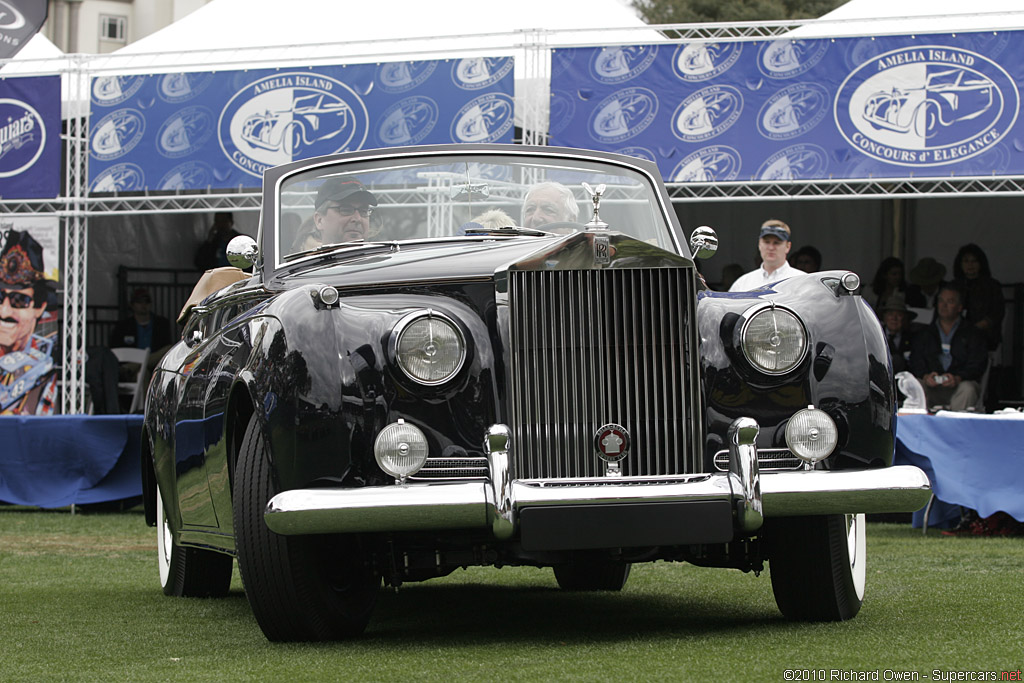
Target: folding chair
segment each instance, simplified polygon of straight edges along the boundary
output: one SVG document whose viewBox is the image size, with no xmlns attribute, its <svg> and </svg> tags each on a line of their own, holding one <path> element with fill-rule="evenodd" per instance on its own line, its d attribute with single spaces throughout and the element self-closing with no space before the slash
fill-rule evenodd
<svg viewBox="0 0 1024 683">
<path fill-rule="evenodd" d="M 150 352 L 148 348 L 142 349 L 127 347 L 119 347 L 110 349 L 121 364 L 131 363 L 140 365 L 134 381 L 118 381 L 119 396 L 131 396 L 130 413 L 134 413 L 144 406 L 144 398 L 146 387 L 147 365 Z"/>
</svg>

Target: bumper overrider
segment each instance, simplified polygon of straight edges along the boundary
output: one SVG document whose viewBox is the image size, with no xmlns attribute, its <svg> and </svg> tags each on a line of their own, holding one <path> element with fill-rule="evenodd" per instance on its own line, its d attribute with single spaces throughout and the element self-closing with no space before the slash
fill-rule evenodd
<svg viewBox="0 0 1024 683">
<path fill-rule="evenodd" d="M 489 529 L 498 542 L 517 537 L 525 550 L 563 550 L 727 542 L 738 536 L 753 535 L 767 517 L 832 514 L 910 512 L 924 507 L 930 495 L 930 484 L 921 469 L 911 466 L 836 471 L 816 470 L 759 473 L 755 443 L 759 425 L 751 418 L 738 418 L 728 429 L 730 471 L 666 477 L 603 477 L 550 480 L 513 480 L 510 466 L 511 432 L 504 424 L 490 427 L 485 442 L 490 471 L 489 481 L 400 484 L 373 487 L 297 489 L 283 492 L 271 498 L 264 513 L 267 527 L 282 535 L 435 531 L 450 529 Z"/>
</svg>

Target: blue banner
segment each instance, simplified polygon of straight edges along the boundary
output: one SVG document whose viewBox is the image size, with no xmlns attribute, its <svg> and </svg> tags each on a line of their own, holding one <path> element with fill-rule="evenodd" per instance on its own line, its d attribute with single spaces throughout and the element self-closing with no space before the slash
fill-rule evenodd
<svg viewBox="0 0 1024 683">
<path fill-rule="evenodd" d="M 60 76 L 0 78 L 0 199 L 35 199 L 56 198 L 60 191 L 61 127 L 61 83 Z"/>
<path fill-rule="evenodd" d="M 1024 122 L 1020 121 L 1020 87 L 1024 77 L 1024 31 L 865 38 L 807 39 L 563 49 L 555 52 L 552 59 L 551 144 L 622 152 L 656 161 L 668 182 L 689 182 L 893 178 L 1024 174 Z"/>
<path fill-rule="evenodd" d="M 513 59 L 502 57 L 301 68 L 102 77 L 93 79 L 91 91 L 90 192 L 171 191 L 260 187 L 264 169 L 298 159 L 374 147 L 461 142 L 511 142 L 513 134 Z"/>
</svg>

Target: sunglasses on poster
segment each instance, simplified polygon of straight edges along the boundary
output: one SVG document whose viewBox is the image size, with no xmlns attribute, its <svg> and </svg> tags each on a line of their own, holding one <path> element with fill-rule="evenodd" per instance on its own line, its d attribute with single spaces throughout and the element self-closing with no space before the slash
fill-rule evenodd
<svg viewBox="0 0 1024 683">
<path fill-rule="evenodd" d="M 5 300 L 9 300 L 11 308 L 22 309 L 31 307 L 33 302 L 33 296 L 24 293 L 0 288 L 0 306 Z"/>
</svg>

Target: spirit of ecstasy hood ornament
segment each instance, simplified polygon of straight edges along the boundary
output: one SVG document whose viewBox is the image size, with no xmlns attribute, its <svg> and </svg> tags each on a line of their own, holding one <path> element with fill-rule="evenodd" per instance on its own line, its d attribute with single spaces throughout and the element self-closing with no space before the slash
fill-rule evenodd
<svg viewBox="0 0 1024 683">
<path fill-rule="evenodd" d="M 604 230 L 608 228 L 608 224 L 601 220 L 599 214 L 599 208 L 602 195 L 606 189 L 606 184 L 601 184 L 594 188 L 584 181 L 581 186 L 591 195 L 591 199 L 593 203 L 593 214 L 591 219 L 585 226 L 586 228 L 600 230 Z"/>
</svg>

